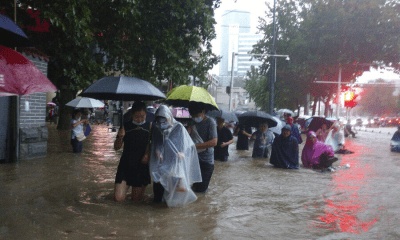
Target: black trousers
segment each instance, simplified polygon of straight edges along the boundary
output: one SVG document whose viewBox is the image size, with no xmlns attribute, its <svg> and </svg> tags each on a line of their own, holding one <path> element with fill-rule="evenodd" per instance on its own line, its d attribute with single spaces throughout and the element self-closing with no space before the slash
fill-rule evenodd
<svg viewBox="0 0 400 240">
<path fill-rule="evenodd" d="M 204 162 L 200 162 L 200 166 L 202 178 L 202 182 L 200 183 L 194 183 L 193 186 L 193 191 L 199 193 L 204 193 L 208 189 L 209 183 L 213 173 L 214 168 L 214 164 Z"/>
<path fill-rule="evenodd" d="M 73 148 L 73 153 L 81 153 L 83 149 L 83 144 L 82 140 L 81 142 L 77 140 L 76 139 L 76 138 L 72 139 L 71 140 L 71 144 Z"/>
<path fill-rule="evenodd" d="M 153 182 L 153 188 L 154 198 L 153 202 L 157 203 L 161 203 L 163 199 L 164 189 L 164 187 L 160 184 L 162 183 L 157 183 Z"/>
</svg>

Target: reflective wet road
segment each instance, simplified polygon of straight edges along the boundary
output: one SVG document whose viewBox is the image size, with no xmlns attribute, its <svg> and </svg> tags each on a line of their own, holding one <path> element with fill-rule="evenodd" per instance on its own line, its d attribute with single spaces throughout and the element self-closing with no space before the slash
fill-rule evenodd
<svg viewBox="0 0 400 240">
<path fill-rule="evenodd" d="M 113 142 L 116 133 L 110 132 L 105 125 L 93 126 L 92 135 L 84 142 L 84 151 L 81 155 L 72 154 L 68 132 L 60 132 L 50 125 L 49 130 L 48 157 L 40 159 L 27 160 L 14 164 L 0 164 L 0 239 L 400 239 L 400 154 L 389 152 L 389 142 L 395 128 L 375 129 L 375 133 L 360 131 L 357 138 L 347 140 L 346 147 L 355 154 L 340 156 L 334 166 L 350 164 L 350 169 L 340 169 L 333 173 L 322 173 L 307 169 L 293 170 L 274 169 L 264 160 L 254 160 L 248 151 L 236 151 L 233 144 L 230 148 L 230 159 L 227 163 L 216 162 L 215 169 L 209 191 L 195 202 L 182 208 L 173 208 L 145 203 L 133 204 L 129 201 L 121 204 L 112 201 L 114 181 L 120 153 L 113 150 Z M 152 192 L 150 186 L 146 191 L 149 196 Z"/>
</svg>

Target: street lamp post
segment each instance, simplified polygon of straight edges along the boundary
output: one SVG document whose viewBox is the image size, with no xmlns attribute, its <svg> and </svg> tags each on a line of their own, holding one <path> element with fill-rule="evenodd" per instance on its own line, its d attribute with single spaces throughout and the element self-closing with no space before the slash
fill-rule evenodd
<svg viewBox="0 0 400 240">
<path fill-rule="evenodd" d="M 233 78 L 234 64 L 234 60 L 235 56 L 260 56 L 273 57 L 275 63 L 275 67 L 273 68 L 271 73 L 274 77 L 274 79 L 271 79 L 272 85 L 270 84 L 271 87 L 270 90 L 271 91 L 269 97 L 270 95 L 270 114 L 272 114 L 273 110 L 273 96 L 274 86 L 276 71 L 276 57 L 285 57 L 288 62 L 290 60 L 289 55 L 268 54 L 241 54 L 233 52 L 232 51 L 232 56 L 231 75 L 230 87 L 229 102 L 229 110 L 232 111 L 232 98 Z M 271 97 L 272 95 L 272 99 L 271 101 Z"/>
<path fill-rule="evenodd" d="M 273 112 L 274 106 L 274 86 L 276 79 L 276 57 L 273 56 L 272 59 L 271 79 L 269 82 L 270 82 L 269 101 L 269 112 L 272 116 Z M 276 4 L 276 0 L 274 0 L 273 17 L 273 39 L 272 43 L 271 54 L 274 55 L 276 54 L 275 46 L 276 36 L 276 23 L 275 18 Z"/>
</svg>

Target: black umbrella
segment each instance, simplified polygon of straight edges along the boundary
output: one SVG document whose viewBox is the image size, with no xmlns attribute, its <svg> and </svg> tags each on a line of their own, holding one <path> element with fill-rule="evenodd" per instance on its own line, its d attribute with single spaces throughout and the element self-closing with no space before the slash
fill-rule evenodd
<svg viewBox="0 0 400 240">
<path fill-rule="evenodd" d="M 96 99 L 112 100 L 127 101 L 151 101 L 161 99 L 165 99 L 166 97 L 160 90 L 147 81 L 132 77 L 118 76 L 120 77 L 105 77 L 95 82 L 81 93 L 80 96 L 93 98 Z"/>
<path fill-rule="evenodd" d="M 277 126 L 278 123 L 277 122 L 271 115 L 261 111 L 249 111 L 242 114 L 238 117 L 240 123 L 242 123 L 248 125 L 252 127 L 258 128 L 260 123 L 265 122 L 269 123 L 268 124 L 268 127 L 272 127 L 270 128 Z"/>
<path fill-rule="evenodd" d="M 120 77 L 105 77 L 95 82 L 81 93 L 80 96 L 87 97 L 104 100 L 134 101 L 151 101 L 161 99 L 165 99 L 166 97 L 160 90 L 147 81 L 132 77 L 118 76 Z M 120 122 L 121 126 L 123 126 L 122 108 L 119 109 L 121 115 Z"/>
<path fill-rule="evenodd" d="M 33 46 L 28 39 L 28 38 L 21 28 L 15 24 L 12 20 L 5 16 L 0 14 L 0 45 L 2 45 L 10 48 L 19 47 L 33 47 Z"/>
<path fill-rule="evenodd" d="M 246 111 L 242 111 L 238 110 L 233 112 L 235 113 L 234 114 L 238 117 Z"/>
<path fill-rule="evenodd" d="M 219 110 L 215 110 L 207 112 L 206 115 L 213 118 L 221 118 L 225 120 L 227 122 L 237 122 L 239 121 L 235 114 L 233 112 L 226 110 L 222 110 L 223 109 Z"/>
<path fill-rule="evenodd" d="M 320 117 L 312 117 L 312 118 L 308 126 L 307 127 L 308 131 L 312 131 L 316 132 L 319 128 L 320 129 L 323 124 L 326 124 L 328 129 L 329 128 L 330 128 L 334 122 L 335 121 L 327 120 L 326 118 Z M 309 121 L 308 119 L 307 121 Z"/>
</svg>

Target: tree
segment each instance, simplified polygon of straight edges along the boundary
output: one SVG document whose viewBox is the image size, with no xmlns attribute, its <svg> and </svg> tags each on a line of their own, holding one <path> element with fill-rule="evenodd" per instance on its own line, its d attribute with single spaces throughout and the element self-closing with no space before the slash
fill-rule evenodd
<svg viewBox="0 0 400 240">
<path fill-rule="evenodd" d="M 290 55 L 290 65 L 278 64 L 276 86 L 277 93 L 284 88 L 289 90 L 290 94 L 275 94 L 277 104 L 291 102 L 304 98 L 307 93 L 311 93 L 314 99 L 322 99 L 327 104 L 336 94 L 338 85 L 330 84 L 313 84 L 315 80 L 338 81 L 339 69 L 341 69 L 342 82 L 347 83 L 352 81 L 365 70 L 357 64 L 377 62 L 399 69 L 398 60 L 400 56 L 399 45 L 400 30 L 398 26 L 400 21 L 397 17 L 399 13 L 400 5 L 399 1 L 371 0 L 360 1 L 354 0 L 277 0 L 277 38 L 276 45 L 277 53 Z M 253 53 L 262 54 L 270 53 L 272 42 L 272 23 L 260 18 L 259 30 L 266 36 L 254 47 Z M 266 17 L 271 17 L 273 11 L 270 7 Z M 290 100 L 280 101 L 280 97 L 286 97 Z M 264 70 L 269 66 L 264 64 Z M 281 107 L 287 106 L 277 105 Z"/>
<path fill-rule="evenodd" d="M 268 81 L 267 77 L 261 74 L 259 70 L 253 66 L 252 65 L 250 71 L 247 72 L 247 76 L 245 82 L 244 89 L 249 93 L 250 99 L 254 101 L 256 105 L 257 108 L 262 108 L 260 109 L 264 111 L 268 110 L 268 93 L 266 93 L 264 88 L 263 88 L 259 86 L 264 86 L 268 85 Z"/>
<path fill-rule="evenodd" d="M 107 74 L 121 74 L 133 76 L 147 80 L 158 86 L 160 80 L 170 81 L 175 86 L 189 82 L 188 75 L 194 75 L 207 85 L 205 73 L 215 65 L 220 59 L 211 52 L 211 40 L 215 38 L 214 21 L 214 10 L 219 6 L 220 0 L 101 0 L 97 1 L 79 0 L 64 1 L 36 0 L 32 2 L 28 0 L 21 1 L 22 7 L 18 8 L 19 13 L 22 17 L 17 21 L 20 25 L 33 26 L 37 23 L 25 15 L 28 5 L 38 10 L 40 19 L 51 22 L 49 32 L 41 32 L 27 31 L 28 37 L 34 41 L 36 47 L 52 57 L 49 63 L 49 79 L 59 88 L 60 118 L 58 128 L 64 129 L 69 128 L 69 118 L 64 118 L 68 111 L 64 108 L 64 104 L 73 99 L 78 91 L 87 87 L 93 82 Z M 9 4 L 2 8 L 9 16 L 13 14 L 13 5 Z M 192 58 L 191 52 L 196 53 L 197 59 Z"/>
<path fill-rule="evenodd" d="M 386 116 L 395 115 L 399 112 L 399 108 L 397 106 L 398 96 L 394 96 L 393 94 L 395 91 L 395 84 L 392 82 L 388 83 L 380 79 L 371 83 L 376 83 L 376 85 L 371 85 L 362 92 L 360 101 L 359 102 L 360 107 L 363 112 L 368 114 L 372 116 L 376 115 L 381 116 Z"/>
</svg>

